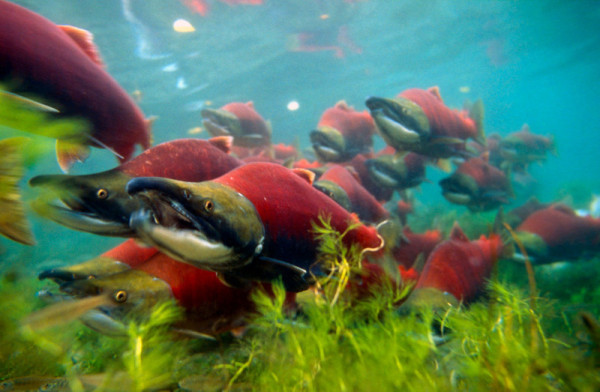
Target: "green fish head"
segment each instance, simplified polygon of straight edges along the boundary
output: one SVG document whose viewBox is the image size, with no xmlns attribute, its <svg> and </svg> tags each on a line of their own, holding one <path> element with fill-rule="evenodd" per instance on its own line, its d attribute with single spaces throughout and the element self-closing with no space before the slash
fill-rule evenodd
<svg viewBox="0 0 600 392">
<path fill-rule="evenodd" d="M 400 97 L 390 99 L 374 97 L 367 98 L 366 103 L 381 135 L 387 144 L 399 150 L 403 150 L 409 147 L 413 147 L 420 144 L 428 139 L 430 134 L 430 127 L 429 120 L 420 106 L 410 100 Z"/>
<path fill-rule="evenodd" d="M 383 187 L 396 189 L 405 188 L 411 186 L 407 182 L 407 170 L 404 159 L 396 157 L 392 155 L 383 155 L 378 157 L 366 160 L 365 164 L 369 172 L 372 179 L 379 185 Z"/>
<path fill-rule="evenodd" d="M 472 177 L 459 173 L 454 173 L 449 177 L 442 179 L 439 183 L 442 188 L 442 193 L 445 198 L 453 204 L 468 205 L 476 199 L 480 188 Z"/>
<path fill-rule="evenodd" d="M 135 198 L 143 201 L 146 206 L 133 214 L 130 224 L 142 241 L 159 249 L 174 258 L 197 267 L 218 272 L 223 272 L 242 267 L 251 262 L 253 258 L 262 252 L 264 237 L 264 228 L 260 217 L 253 204 L 245 197 L 231 188 L 221 184 L 209 181 L 193 183 L 153 177 L 132 179 L 127 185 L 127 190 Z"/>
<path fill-rule="evenodd" d="M 61 285 L 60 290 L 70 297 L 78 299 L 102 295 L 107 297 L 106 303 L 84 314 L 80 319 L 91 328 L 107 335 L 120 335 L 127 332 L 123 326 L 128 322 L 142 320 L 150 314 L 152 307 L 159 303 L 173 299 L 171 288 L 166 282 L 143 271 L 131 269 L 98 278 L 84 279 L 65 283 Z"/>
<path fill-rule="evenodd" d="M 33 187 L 39 187 L 48 192 L 33 203 L 33 208 L 41 215 L 69 228 L 101 235 L 116 236 L 130 236 L 132 232 L 128 225 L 131 212 L 139 208 L 139 201 L 130 197 L 125 190 L 125 186 L 130 177 L 116 169 L 95 174 L 85 175 L 43 175 L 32 178 L 29 183 Z M 47 199 L 46 194 L 54 195 L 55 199 Z"/>
<path fill-rule="evenodd" d="M 203 124 L 206 129 L 213 137 L 220 136 L 233 136 L 234 140 L 242 136 L 242 128 L 239 119 L 232 113 L 226 110 L 206 108 L 201 111 L 202 119 L 203 117 Z"/>
<path fill-rule="evenodd" d="M 346 143 L 344 137 L 340 131 L 332 127 L 326 126 L 321 126 L 310 133 L 310 140 L 318 160 L 322 162 L 341 162 L 347 159 L 345 153 L 346 147 Z"/>
<path fill-rule="evenodd" d="M 348 211 L 352 211 L 352 206 L 349 198 L 345 190 L 337 184 L 331 181 L 325 180 L 319 180 L 314 183 L 313 186 L 328 196 L 337 203 L 341 206 Z"/>
</svg>

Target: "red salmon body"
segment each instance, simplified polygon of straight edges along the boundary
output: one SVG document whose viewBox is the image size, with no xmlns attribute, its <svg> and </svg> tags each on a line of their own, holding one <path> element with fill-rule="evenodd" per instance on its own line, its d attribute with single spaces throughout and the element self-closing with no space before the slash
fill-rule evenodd
<svg viewBox="0 0 600 392">
<path fill-rule="evenodd" d="M 595 252 L 600 251 L 600 219 L 589 217 L 583 217 L 577 216 L 573 210 L 565 205 L 557 204 L 534 212 L 525 219 L 516 229 L 517 233 L 522 232 L 535 234 L 543 240 L 548 248 L 549 256 L 552 260 L 559 258 L 572 258 L 577 257 L 586 252 Z"/>
<path fill-rule="evenodd" d="M 253 134 L 262 135 L 265 139 L 265 145 L 270 144 L 271 132 L 268 124 L 262 116 L 255 110 L 252 102 L 243 103 L 239 102 L 233 102 L 223 106 L 221 109 L 225 110 L 235 115 L 240 122 L 242 133 L 243 135 Z"/>
<path fill-rule="evenodd" d="M 427 260 L 415 289 L 424 288 L 434 288 L 451 294 L 460 301 L 469 302 L 476 298 L 483 288 L 485 281 L 489 277 L 493 267 L 501 254 L 503 244 L 499 236 L 493 234 L 488 238 L 481 236 L 479 240 L 470 241 L 456 224 L 449 239 L 439 244 L 432 252 Z"/>
<path fill-rule="evenodd" d="M 439 95 L 434 93 L 430 90 L 426 90 L 414 88 L 401 92 L 398 96 L 411 100 L 421 107 L 429 121 L 432 137 L 448 137 L 461 139 L 476 138 L 478 133 L 477 125 L 474 120 L 469 117 L 465 111 L 458 111 L 447 107 L 441 99 Z"/>
<path fill-rule="evenodd" d="M 403 231 L 403 235 L 408 241 L 408 243 L 402 242 L 393 248 L 392 251 L 393 256 L 397 263 L 408 269 L 412 267 L 414 263 L 421 254 L 426 260 L 432 251 L 442 240 L 442 236 L 440 230 L 428 230 L 424 233 L 413 233 L 409 227 L 405 227 Z"/>
<path fill-rule="evenodd" d="M 320 119 L 317 127 L 324 126 L 328 126 L 337 129 L 344 137 L 349 146 L 354 147 L 359 147 L 372 146 L 373 143 L 372 138 L 375 132 L 375 125 L 373 119 L 367 111 L 359 112 L 350 107 L 343 101 L 338 103 L 333 107 L 325 110 Z"/>
<path fill-rule="evenodd" d="M 298 172 L 273 163 L 254 163 L 242 166 L 214 180 L 235 190 L 246 197 L 255 207 L 265 228 L 265 243 L 263 255 L 288 262 L 306 269 L 316 261 L 317 244 L 313 230 L 313 223 L 319 224 L 321 217 L 330 219 L 331 226 L 338 232 L 344 232 L 350 224 L 360 223 L 357 218 L 327 196 L 312 186 L 310 177 L 306 171 Z M 357 244 L 364 248 L 378 248 L 383 244 L 375 228 L 360 224 L 357 228 L 349 231 L 345 238 L 346 245 Z"/>
<path fill-rule="evenodd" d="M 185 327 L 201 333 L 218 334 L 245 325 L 255 309 L 254 302 L 251 297 L 252 291 L 261 287 L 270 293 L 270 285 L 257 283 L 247 288 L 233 288 L 222 283 L 214 272 L 203 270 L 175 260 L 151 247 L 142 247 L 136 244 L 134 240 L 130 239 L 101 255 L 111 258 L 129 265 L 133 268 L 143 271 L 164 281 L 170 286 L 173 296 L 186 312 L 186 319 L 178 323 L 178 327 Z M 295 293 L 287 293 L 285 305 L 290 306 L 294 303 Z"/>
<path fill-rule="evenodd" d="M 479 157 L 474 157 L 466 161 L 459 166 L 456 171 L 457 173 L 461 173 L 474 179 L 481 190 L 500 190 L 508 193 L 511 188 L 510 181 L 503 171 L 489 164 L 486 160 Z"/>
<path fill-rule="evenodd" d="M 59 27 L 47 19 L 20 6 L 4 1 L 0 1 L 0 79 L 16 93 L 29 95 L 59 110 L 59 116 L 79 117 L 88 121 L 92 125 L 91 139 L 85 143 L 98 147 L 108 147 L 117 153 L 121 162 L 127 161 L 133 155 L 135 145 L 139 144 L 145 149 L 150 147 L 150 136 L 144 116 L 133 100 L 127 93 L 102 67 L 95 63 L 73 39 Z"/>
<path fill-rule="evenodd" d="M 231 137 L 216 137 L 207 140 L 199 139 L 178 139 L 160 144 L 144 152 L 132 160 L 122 165 L 118 169 L 129 176 L 134 177 L 148 177 L 157 176 L 175 179 L 183 181 L 202 181 L 215 178 L 245 163 L 228 153 L 231 146 Z"/>
<path fill-rule="evenodd" d="M 356 212 L 358 216 L 362 221 L 376 223 L 388 218 L 389 214 L 382 204 L 375 199 L 361 184 L 359 179 L 343 166 L 339 165 L 331 165 L 329 169 L 319 177 L 319 181 L 330 181 L 338 185 L 344 190 L 348 197 L 351 205 L 351 211 Z"/>
</svg>

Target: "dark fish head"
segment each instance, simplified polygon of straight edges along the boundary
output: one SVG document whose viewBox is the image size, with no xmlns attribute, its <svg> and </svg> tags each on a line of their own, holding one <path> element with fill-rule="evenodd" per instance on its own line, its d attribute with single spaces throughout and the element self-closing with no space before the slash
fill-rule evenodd
<svg viewBox="0 0 600 392">
<path fill-rule="evenodd" d="M 321 126 L 310 133 L 310 140 L 317 157 L 321 162 L 340 162 L 346 160 L 346 143 L 344 137 L 340 131 L 332 127 L 326 126 Z"/>
<path fill-rule="evenodd" d="M 476 200 L 479 189 L 477 183 L 473 178 L 462 173 L 454 173 L 449 177 L 442 179 L 439 183 L 442 188 L 442 193 L 445 198 L 452 203 L 462 205 L 469 205 Z"/>
<path fill-rule="evenodd" d="M 391 155 L 383 155 L 376 158 L 366 160 L 365 163 L 369 172 L 370 176 L 378 185 L 386 188 L 399 189 L 408 187 L 407 180 L 407 170 L 404 159 Z"/>
<path fill-rule="evenodd" d="M 524 254 L 519 246 L 515 247 L 515 252 L 513 255 L 513 259 L 520 261 L 525 261 L 526 257 L 533 264 L 542 264 L 554 261 L 551 256 L 551 254 L 546 243 L 539 235 L 525 231 L 517 231 L 516 234 L 518 241 L 523 247 L 527 255 Z"/>
<path fill-rule="evenodd" d="M 140 270 L 130 269 L 102 277 L 64 282 L 60 287 L 61 292 L 70 298 L 77 299 L 99 296 L 106 296 L 106 302 L 81 316 L 80 320 L 93 329 L 108 335 L 119 335 L 126 334 L 125 324 L 130 321 L 138 321 L 148 317 L 153 306 L 162 302 L 172 300 L 171 288 L 166 282 Z"/>
<path fill-rule="evenodd" d="M 215 109 L 207 108 L 200 111 L 203 119 L 203 124 L 207 131 L 213 136 L 233 136 L 234 138 L 242 136 L 242 129 L 240 121 L 235 114 L 223 109 Z"/>
<path fill-rule="evenodd" d="M 106 257 L 97 257 L 79 264 L 65 267 L 49 269 L 42 272 L 38 276 L 40 280 L 46 279 L 50 279 L 59 285 L 62 284 L 79 280 L 99 278 L 130 269 L 130 266 L 114 259 Z"/>
<path fill-rule="evenodd" d="M 400 97 L 390 99 L 374 97 L 366 99 L 366 103 L 381 135 L 387 144 L 399 150 L 403 150 L 420 144 L 428 139 L 430 135 L 430 129 L 429 120 L 420 106 L 410 100 Z"/>
<path fill-rule="evenodd" d="M 109 171 L 87 175 L 43 175 L 32 178 L 29 183 L 33 187 L 39 187 L 56 197 L 52 199 L 41 197 L 33 203 L 34 209 L 41 215 L 69 228 L 101 235 L 114 236 L 129 236 L 132 232 L 128 225 L 131 212 L 139 208 L 139 201 L 130 197 L 125 190 L 125 186 L 130 177 L 117 170 Z"/>
<path fill-rule="evenodd" d="M 253 258 L 262 252 L 264 237 L 264 229 L 260 217 L 253 204 L 245 197 L 231 188 L 211 181 L 192 183 L 161 178 L 136 178 L 127 183 L 127 191 L 137 199 L 143 201 L 145 207 L 132 214 L 130 225 L 144 242 L 159 249 L 174 258 L 197 267 L 218 272 L 223 272 L 241 267 L 251 262 Z"/>
<path fill-rule="evenodd" d="M 341 206 L 348 211 L 352 212 L 352 205 L 348 196 L 345 190 L 337 184 L 331 181 L 325 180 L 319 180 L 312 185 L 317 189 L 324 193 Z"/>
</svg>

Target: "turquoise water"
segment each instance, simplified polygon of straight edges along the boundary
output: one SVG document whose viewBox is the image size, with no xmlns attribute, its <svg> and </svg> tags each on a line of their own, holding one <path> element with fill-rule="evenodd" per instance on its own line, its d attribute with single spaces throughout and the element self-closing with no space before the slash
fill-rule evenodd
<svg viewBox="0 0 600 392">
<path fill-rule="evenodd" d="M 256 109 L 273 124 L 274 142 L 299 142 L 302 147 L 309 147 L 308 135 L 325 109 L 342 99 L 363 111 L 366 96 L 393 96 L 406 88 L 438 85 L 448 106 L 461 107 L 464 100 L 482 98 L 486 108 L 485 132 L 505 135 L 528 123 L 534 133 L 555 135 L 559 155 L 531 168 L 538 185 L 531 191 L 544 201 L 553 201 L 565 194 L 564 189 L 580 189 L 584 193 L 600 193 L 597 153 L 599 142 L 600 107 L 598 103 L 600 56 L 600 2 L 547 1 L 525 2 L 467 1 L 419 1 L 265 0 L 263 6 L 231 6 L 219 1 L 207 1 L 212 8 L 205 17 L 195 13 L 178 1 L 152 0 L 109 1 L 71 0 L 44 2 L 16 1 L 59 24 L 70 24 L 92 31 L 108 70 L 127 91 L 142 93 L 140 105 L 146 115 L 157 115 L 153 130 L 155 143 L 188 136 L 188 129 L 201 125 L 200 109 L 209 103 L 215 108 L 232 101 L 254 101 Z M 15 262 L 28 265 L 33 274 L 51 265 L 87 260 L 121 241 L 76 232 L 32 216 L 38 246 L 27 248 L 0 238 L 4 268 Z M 450 205 L 441 197 L 437 180 L 445 175 L 434 169 L 427 170 L 432 183 L 422 185 L 418 198 L 428 204 Z M 75 168 L 74 173 L 89 173 L 114 167 L 117 162 L 105 151 L 95 150 L 88 162 Z M 299 34 L 312 34 L 317 45 L 339 47 L 337 56 L 335 50 L 291 51 L 288 44 Z M 60 172 L 50 152 L 28 171 L 27 179 L 36 174 Z M 185 35 L 173 31 L 172 22 L 185 17 L 197 31 Z M 298 101 L 300 109 L 292 112 L 285 107 L 292 100 Z"/>
</svg>

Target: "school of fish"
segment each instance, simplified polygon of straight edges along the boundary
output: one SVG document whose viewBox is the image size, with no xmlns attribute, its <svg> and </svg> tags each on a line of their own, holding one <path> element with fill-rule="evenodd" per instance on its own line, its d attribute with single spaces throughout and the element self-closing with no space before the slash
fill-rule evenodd
<svg viewBox="0 0 600 392">
<path fill-rule="evenodd" d="M 455 303 L 470 303 L 480 296 L 499 259 L 530 260 L 534 265 L 574 259 L 600 252 L 600 218 L 580 216 L 566 204 L 532 201 L 503 215 L 502 207 L 516 197 L 513 188 L 515 173 L 526 177 L 529 165 L 556 153 L 553 137 L 535 134 L 526 127 L 505 137 L 484 134 L 484 104 L 479 100 L 459 110 L 445 105 L 438 87 L 401 89 L 395 97 L 369 97 L 362 112 L 342 100 L 325 109 L 310 134 L 310 148 L 302 151 L 296 146 L 272 143 L 273 126 L 262 117 L 252 102 L 229 102 L 217 109 L 204 109 L 200 120 L 212 139 L 176 139 L 151 147 L 149 123 L 135 102 L 104 69 L 88 32 L 70 27 L 62 27 L 18 5 L 0 0 L 0 82 L 16 95 L 34 99 L 53 116 L 82 118 L 89 125 L 80 138 L 57 140 L 57 160 L 64 171 L 87 156 L 89 147 L 105 148 L 115 153 L 120 165 L 89 175 L 42 175 L 29 179 L 29 186 L 54 195 L 34 203 L 35 210 L 44 217 L 72 229 L 104 236 L 123 237 L 123 243 L 84 263 L 42 271 L 38 277 L 56 282 L 59 293 L 47 291 L 43 296 L 58 313 L 82 305 L 74 315 L 92 328 L 110 335 L 124 334 L 123 321 L 141 315 L 161 299 L 174 299 L 184 308 L 186 317 L 173 328 L 196 337 L 243 330 L 255 311 L 251 293 L 256 290 L 271 292 L 271 283 L 280 281 L 287 292 L 285 307 L 294 308 L 296 294 L 314 287 L 319 278 L 329 273 L 328 266 L 321 262 L 315 225 L 324 222 L 343 235 L 344 246 L 359 248 L 362 268 L 346 289 L 353 295 L 363 296 L 383 282 L 399 286 L 413 282 L 413 296 L 442 296 Z M 493 230 L 470 240 L 456 223 L 447 239 L 438 228 L 415 234 L 407 224 L 407 215 L 416 212 L 412 189 L 427 181 L 426 170 L 450 169 L 450 160 L 457 168 L 439 183 L 444 199 L 474 212 L 499 210 Z M 0 140 L 3 157 L 0 176 L 3 185 L 0 209 L 13 212 L 9 220 L 0 222 L 1 233 L 22 244 L 33 244 L 15 184 L 23 174 L 13 169 L 18 140 Z M 186 1 L 187 6 L 206 13 L 203 2 Z M 387 147 L 374 151 L 376 137 L 381 137 Z M 61 63 L 44 61 L 52 50 Z M 40 46 L 36 36 L 52 41 Z M 511 238 L 504 224 L 515 229 Z M 145 150 L 135 156 L 136 144 Z"/>
</svg>

